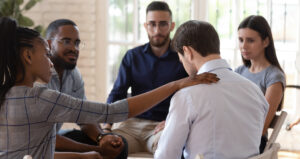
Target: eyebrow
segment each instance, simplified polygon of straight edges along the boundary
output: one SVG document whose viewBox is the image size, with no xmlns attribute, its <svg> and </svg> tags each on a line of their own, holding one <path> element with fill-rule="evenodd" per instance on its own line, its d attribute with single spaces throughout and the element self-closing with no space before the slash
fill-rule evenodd
<svg viewBox="0 0 300 159">
<path fill-rule="evenodd" d="M 64 37 L 59 40 L 71 40 L 73 39 L 66 37 Z M 74 40 L 77 42 L 80 41 L 78 42 L 82 41 L 79 39 Z"/>
<path fill-rule="evenodd" d="M 156 21 L 152 20 L 151 20 L 147 22 L 156 23 Z M 169 22 L 166 20 L 162 20 L 164 21 L 158 21 L 158 23 L 163 22 Z"/>
</svg>

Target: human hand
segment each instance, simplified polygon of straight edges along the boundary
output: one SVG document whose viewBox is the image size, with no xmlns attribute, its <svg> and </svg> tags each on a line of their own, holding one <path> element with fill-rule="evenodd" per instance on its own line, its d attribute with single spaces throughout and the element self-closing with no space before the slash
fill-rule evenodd
<svg viewBox="0 0 300 159">
<path fill-rule="evenodd" d="M 165 120 L 161 122 L 157 124 L 157 125 L 154 130 L 154 134 L 156 134 L 164 129 L 165 125 Z"/>
<path fill-rule="evenodd" d="M 112 125 L 108 123 L 103 123 L 105 124 L 101 124 L 102 131 L 105 133 L 111 133 L 112 131 L 111 132 Z"/>
<path fill-rule="evenodd" d="M 186 78 L 184 78 L 180 80 L 175 81 L 177 84 L 179 89 L 185 88 L 186 87 L 195 85 L 200 84 L 206 84 L 215 83 L 219 81 L 220 80 L 217 76 L 216 74 L 206 72 L 198 75 L 196 75 L 192 77 L 191 76 Z"/>
<path fill-rule="evenodd" d="M 105 158 L 112 159 L 116 158 L 122 151 L 124 147 L 124 144 L 121 137 L 117 135 L 112 135 L 108 134 L 110 135 L 106 135 L 101 139 L 99 144 L 101 156 L 102 154 Z"/>
<path fill-rule="evenodd" d="M 80 159 L 103 159 L 101 155 L 100 154 L 100 153 L 93 151 L 89 152 L 79 153 L 79 155 L 78 155 Z"/>
</svg>

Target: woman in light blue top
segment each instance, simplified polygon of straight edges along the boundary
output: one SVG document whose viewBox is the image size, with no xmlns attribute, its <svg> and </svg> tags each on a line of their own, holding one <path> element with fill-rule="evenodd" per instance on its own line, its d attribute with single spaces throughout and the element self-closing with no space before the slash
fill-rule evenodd
<svg viewBox="0 0 300 159">
<path fill-rule="evenodd" d="M 285 85 L 285 77 L 284 72 L 281 67 L 277 59 L 274 43 L 270 27 L 268 23 L 264 17 L 252 15 L 243 20 L 240 24 L 238 28 L 238 32 L 239 46 L 241 53 L 244 65 L 237 68 L 236 72 L 247 78 L 257 84 L 265 95 L 266 98 L 269 104 L 269 111 L 265 121 L 264 129 L 262 133 L 263 135 L 261 142 L 260 149 L 261 153 L 263 152 L 265 145 L 267 141 L 267 130 L 277 110 L 281 110 L 281 104 L 283 97 Z"/>
<path fill-rule="evenodd" d="M 49 58 L 51 55 L 48 44 L 36 31 L 26 28 L 18 27 L 15 21 L 5 17 L 1 17 L 0 20 L 0 121 L 0 159 L 23 158 L 24 155 L 30 155 L 35 159 L 52 159 L 54 155 L 56 128 L 56 122 L 72 122 L 83 123 L 118 122 L 141 113 L 145 111 L 175 92 L 181 88 L 201 83 L 209 83 L 219 81 L 214 74 L 203 74 L 194 78 L 187 78 L 171 82 L 150 92 L 110 104 L 94 102 L 74 98 L 65 94 L 48 89 L 44 87 L 34 86 L 34 82 L 38 79 L 49 82 L 51 75 L 50 69 L 53 65 Z M 100 154 L 96 154 L 95 158 L 101 158 Z"/>
</svg>

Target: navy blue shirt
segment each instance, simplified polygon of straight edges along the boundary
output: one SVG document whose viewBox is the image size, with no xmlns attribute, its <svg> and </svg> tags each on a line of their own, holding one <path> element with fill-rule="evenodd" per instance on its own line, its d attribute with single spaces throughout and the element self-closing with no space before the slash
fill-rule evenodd
<svg viewBox="0 0 300 159">
<path fill-rule="evenodd" d="M 184 69 L 182 65 L 176 52 L 172 51 L 169 47 L 166 53 L 165 53 L 160 57 L 155 56 L 151 49 L 150 44 L 146 42 L 146 44 L 132 49 L 127 51 L 121 63 L 118 76 L 114 84 L 113 88 L 108 97 L 107 102 L 109 103 L 126 98 L 128 89 L 130 86 L 132 91 L 132 96 L 138 95 L 147 92 L 172 81 L 187 77 L 187 74 Z M 151 109 L 136 117 L 140 118 L 157 121 L 161 121 L 165 120 L 168 113 L 170 102 L 171 97 L 169 97 Z"/>
</svg>

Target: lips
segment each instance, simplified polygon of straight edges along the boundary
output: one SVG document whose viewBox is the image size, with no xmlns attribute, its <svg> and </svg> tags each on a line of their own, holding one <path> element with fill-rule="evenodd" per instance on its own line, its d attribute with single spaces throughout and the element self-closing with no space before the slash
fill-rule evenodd
<svg viewBox="0 0 300 159">
<path fill-rule="evenodd" d="M 71 60 L 77 60 L 78 56 L 78 54 L 72 53 L 68 53 L 64 55 L 69 58 Z"/>
</svg>

